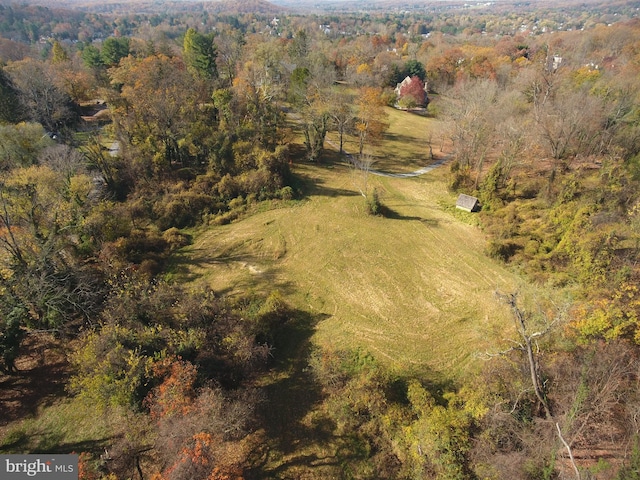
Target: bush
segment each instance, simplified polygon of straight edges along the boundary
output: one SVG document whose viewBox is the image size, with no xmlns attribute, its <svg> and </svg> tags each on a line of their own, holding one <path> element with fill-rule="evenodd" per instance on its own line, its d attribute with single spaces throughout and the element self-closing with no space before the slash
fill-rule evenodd
<svg viewBox="0 0 640 480">
<path fill-rule="evenodd" d="M 381 215 L 383 206 L 379 198 L 378 192 L 374 189 L 371 193 L 367 194 L 366 201 L 367 213 L 371 215 Z"/>
<path fill-rule="evenodd" d="M 162 236 L 172 250 L 180 248 L 191 244 L 192 240 L 191 236 L 182 232 L 176 227 L 172 227 L 165 231 Z"/>
<path fill-rule="evenodd" d="M 163 199 L 155 204 L 154 209 L 159 217 L 158 222 L 159 228 L 163 230 L 173 227 L 183 228 L 188 226 L 192 226 L 201 221 L 203 213 L 214 203 L 214 199 L 208 195 L 187 191 L 172 195 L 167 199 Z"/>
<path fill-rule="evenodd" d="M 522 246 L 512 241 L 508 240 L 504 241 L 498 240 L 490 241 L 487 247 L 487 254 L 492 257 L 499 259 L 507 263 L 516 253 L 522 249 Z"/>
<path fill-rule="evenodd" d="M 294 197 L 294 192 L 291 186 L 286 186 L 279 190 L 278 195 L 282 200 L 292 200 Z"/>
</svg>

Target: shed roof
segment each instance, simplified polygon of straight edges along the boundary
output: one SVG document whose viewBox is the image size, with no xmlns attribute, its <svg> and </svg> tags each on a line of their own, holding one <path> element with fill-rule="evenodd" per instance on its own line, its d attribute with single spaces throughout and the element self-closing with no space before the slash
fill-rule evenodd
<svg viewBox="0 0 640 480">
<path fill-rule="evenodd" d="M 475 197 L 464 194 L 460 194 L 456 203 L 456 207 L 467 211 L 472 212 L 478 210 L 480 205 L 479 203 L 479 199 Z"/>
</svg>

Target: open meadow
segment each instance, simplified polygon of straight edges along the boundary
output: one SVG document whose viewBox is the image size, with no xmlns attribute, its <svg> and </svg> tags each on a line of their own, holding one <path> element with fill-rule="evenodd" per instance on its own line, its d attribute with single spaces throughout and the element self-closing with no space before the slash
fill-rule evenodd
<svg viewBox="0 0 640 480">
<path fill-rule="evenodd" d="M 472 215 L 453 209 L 456 199 L 446 188 L 447 165 L 415 178 L 390 178 L 369 174 L 368 187 L 377 190 L 387 210 L 385 217 L 366 214 L 364 199 L 355 187 L 363 175 L 337 159 L 337 155 L 327 155 L 328 161 L 320 164 L 299 163 L 291 168 L 305 195 L 302 200 L 277 205 L 275 209 L 262 209 L 228 225 L 204 228 L 196 234 L 194 244 L 184 249 L 175 263 L 176 276 L 182 281 L 205 282 L 217 291 L 225 294 L 279 291 L 293 307 L 322 315 L 312 339 L 317 345 L 335 348 L 361 348 L 372 353 L 401 376 L 415 373 L 449 377 L 457 375 L 472 367 L 477 353 L 495 349 L 500 340 L 510 335 L 512 324 L 508 311 L 494 297 L 496 291 L 511 291 L 521 286 L 519 278 L 484 253 L 485 240 Z M 374 169 L 386 172 L 413 172 L 431 163 L 425 138 L 437 125 L 432 119 L 389 109 L 391 125 L 384 142 L 376 150 Z M 353 144 L 346 141 L 347 153 Z"/>
</svg>

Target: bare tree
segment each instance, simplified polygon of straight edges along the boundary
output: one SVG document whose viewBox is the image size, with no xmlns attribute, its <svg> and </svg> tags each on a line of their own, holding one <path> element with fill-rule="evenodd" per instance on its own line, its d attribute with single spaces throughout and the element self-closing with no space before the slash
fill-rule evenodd
<svg viewBox="0 0 640 480">
<path fill-rule="evenodd" d="M 454 154 L 461 167 L 475 170 L 474 188 L 478 187 L 482 169 L 488 153 L 493 146 L 494 136 L 497 93 L 497 84 L 488 80 L 475 83 L 466 84 L 457 89 L 450 92 L 447 99 L 445 110 L 446 117 L 452 122 L 452 130 L 451 135 L 454 147 Z"/>
<path fill-rule="evenodd" d="M 349 155 L 352 174 L 352 180 L 354 185 L 363 197 L 367 199 L 369 187 L 368 181 L 371 169 L 376 160 L 371 154 L 364 154 L 356 157 Z"/>
</svg>

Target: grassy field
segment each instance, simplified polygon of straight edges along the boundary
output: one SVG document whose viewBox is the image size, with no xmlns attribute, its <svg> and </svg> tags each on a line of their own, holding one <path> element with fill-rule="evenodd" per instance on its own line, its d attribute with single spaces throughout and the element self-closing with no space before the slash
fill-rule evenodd
<svg viewBox="0 0 640 480">
<path fill-rule="evenodd" d="M 353 172 L 342 162 L 319 164 L 296 164 L 292 170 L 307 194 L 304 200 L 282 204 L 273 209 L 258 212 L 232 224 L 205 229 L 196 236 L 195 243 L 184 251 L 175 266 L 182 280 L 205 282 L 223 293 L 268 292 L 277 288 L 294 307 L 320 316 L 323 320 L 317 324 L 312 341 L 317 345 L 338 348 L 363 348 L 374 354 L 396 373 L 454 377 L 473 367 L 475 354 L 495 348 L 497 342 L 509 334 L 512 323 L 507 311 L 494 298 L 495 290 L 512 291 L 521 281 L 501 265 L 484 254 L 485 239 L 481 231 L 452 209 L 456 199 L 446 189 L 446 166 L 416 178 L 389 178 L 370 175 L 369 188 L 376 188 L 389 213 L 385 218 L 366 215 L 363 198 L 355 188 Z M 389 139 L 377 151 L 375 169 L 388 172 L 412 171 L 430 163 L 426 138 L 435 127 L 431 120 L 409 113 L 390 110 Z M 355 145 L 348 141 L 344 147 L 348 151 Z"/>
</svg>

